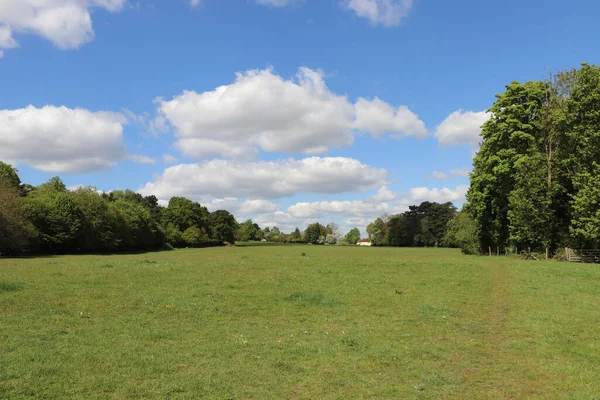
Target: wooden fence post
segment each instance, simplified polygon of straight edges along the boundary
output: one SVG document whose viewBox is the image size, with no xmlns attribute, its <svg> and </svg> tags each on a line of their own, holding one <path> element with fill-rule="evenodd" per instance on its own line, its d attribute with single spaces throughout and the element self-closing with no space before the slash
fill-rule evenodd
<svg viewBox="0 0 600 400">
<path fill-rule="evenodd" d="M 490 258 L 492 255 L 491 245 L 490 247 L 489 245 L 489 254 Z"/>
<path fill-rule="evenodd" d="M 546 260 L 550 259 L 549 258 L 549 250 L 550 249 L 546 248 Z"/>
<path fill-rule="evenodd" d="M 570 260 L 569 253 L 569 249 L 567 246 L 565 249 L 565 258 L 568 263 Z"/>
</svg>

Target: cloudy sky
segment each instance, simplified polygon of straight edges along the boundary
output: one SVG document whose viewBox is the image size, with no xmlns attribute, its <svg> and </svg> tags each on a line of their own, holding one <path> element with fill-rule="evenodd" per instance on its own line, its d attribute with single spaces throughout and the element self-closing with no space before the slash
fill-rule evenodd
<svg viewBox="0 0 600 400">
<path fill-rule="evenodd" d="M 486 110 L 508 82 L 543 78 L 547 72 L 576 66 L 583 61 L 598 63 L 597 20 L 600 4 L 592 0 L 507 0 L 503 1 L 361 0 L 0 0 L 0 159 L 17 165 L 23 182 L 38 184 L 58 174 L 68 186 L 91 185 L 103 190 L 131 188 L 145 195 L 154 194 L 165 202 L 174 195 L 195 199 L 211 209 L 228 208 L 240 221 L 250 216 L 263 226 L 278 226 L 286 231 L 313 221 L 337 222 L 345 230 L 354 226 L 362 227 L 382 213 L 397 213 L 424 200 L 462 204 L 480 127 L 487 117 Z"/>
</svg>

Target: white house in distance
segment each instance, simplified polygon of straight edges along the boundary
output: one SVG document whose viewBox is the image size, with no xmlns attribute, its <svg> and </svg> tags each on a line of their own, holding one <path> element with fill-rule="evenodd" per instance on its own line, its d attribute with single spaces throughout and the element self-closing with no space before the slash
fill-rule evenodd
<svg viewBox="0 0 600 400">
<path fill-rule="evenodd" d="M 372 246 L 371 240 L 366 238 L 364 239 L 360 239 L 357 243 L 357 245 L 362 246 Z"/>
</svg>

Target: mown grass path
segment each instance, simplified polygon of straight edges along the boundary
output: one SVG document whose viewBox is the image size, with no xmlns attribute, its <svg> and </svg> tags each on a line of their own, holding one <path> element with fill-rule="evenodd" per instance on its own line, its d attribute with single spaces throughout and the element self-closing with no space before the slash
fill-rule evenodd
<svg viewBox="0 0 600 400">
<path fill-rule="evenodd" d="M 395 249 L 300 246 L 268 246 L 194 250 L 115 256 L 78 256 L 0 260 L 0 398 L 18 399 L 39 398 L 307 399 L 486 398 L 560 398 L 585 399 L 600 398 L 600 347 L 598 331 L 600 320 L 600 267 L 593 265 L 535 262 L 499 257 L 466 257 L 451 249 Z"/>
</svg>

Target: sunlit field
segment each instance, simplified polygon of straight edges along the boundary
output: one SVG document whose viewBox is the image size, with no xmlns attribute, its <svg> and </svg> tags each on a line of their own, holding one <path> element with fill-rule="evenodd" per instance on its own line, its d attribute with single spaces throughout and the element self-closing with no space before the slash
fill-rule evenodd
<svg viewBox="0 0 600 400">
<path fill-rule="evenodd" d="M 89 399 L 99 398 L 166 399 L 244 399 L 561 398 L 585 399 L 600 398 L 600 266 L 592 265 L 526 261 L 512 258 L 462 256 L 458 250 L 434 249 L 397 249 L 287 245 L 194 249 L 132 255 L 98 256 L 70 256 L 0 260 L 0 398 Z"/>
</svg>

